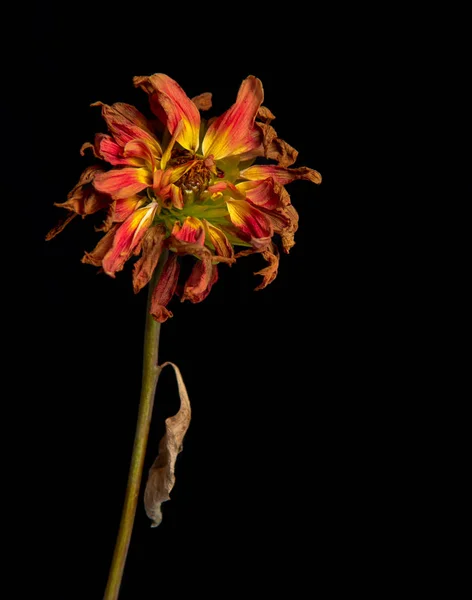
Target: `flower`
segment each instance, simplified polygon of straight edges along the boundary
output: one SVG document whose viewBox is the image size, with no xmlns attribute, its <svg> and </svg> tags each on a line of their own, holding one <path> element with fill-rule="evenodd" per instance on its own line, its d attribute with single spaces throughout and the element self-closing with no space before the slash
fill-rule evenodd
<svg viewBox="0 0 472 600">
<path fill-rule="evenodd" d="M 158 120 L 150 121 L 132 105 L 117 103 L 110 106 L 98 102 L 110 133 L 96 135 L 93 143 L 84 143 L 81 153 L 89 149 L 100 162 L 86 169 L 64 203 L 56 205 L 71 211 L 69 216 L 48 234 L 47 239 L 55 237 L 75 215 L 85 216 L 106 208 L 107 216 L 101 228 L 105 234 L 92 252 L 86 253 L 82 261 L 102 268 L 112 278 L 133 255 L 140 255 L 133 268 L 133 286 L 136 293 L 149 282 L 164 250 L 169 251 L 158 283 L 153 292 L 150 312 L 157 321 L 163 322 L 172 315 L 167 306 L 177 289 L 182 257 L 188 255 L 195 259 L 191 273 L 179 291 L 182 299 L 196 303 L 206 298 L 218 277 L 217 264 L 232 264 L 238 257 L 260 252 L 269 265 L 257 273 L 264 278 L 256 289 L 265 288 L 277 275 L 279 257 L 273 234 L 280 235 L 283 251 L 290 252 L 298 225 L 298 215 L 284 186 L 298 178 L 320 183 L 322 178 L 317 171 L 305 167 L 291 168 L 297 157 L 297 151 L 278 137 L 271 123 L 275 116 L 263 105 L 262 81 L 251 75 L 242 82 L 235 103 L 222 116 L 205 121 L 199 112 L 211 108 L 211 94 L 205 93 L 190 100 L 178 83 L 166 75 L 158 73 L 151 76 L 135 77 L 134 84 L 148 93 L 151 110 Z M 252 164 L 259 157 L 276 161 L 274 165 Z"/>
</svg>

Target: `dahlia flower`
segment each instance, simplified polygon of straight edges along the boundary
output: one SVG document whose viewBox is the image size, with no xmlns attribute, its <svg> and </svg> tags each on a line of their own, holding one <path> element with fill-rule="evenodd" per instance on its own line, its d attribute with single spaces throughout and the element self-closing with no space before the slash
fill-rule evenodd
<svg viewBox="0 0 472 600">
<path fill-rule="evenodd" d="M 56 205 L 71 211 L 68 218 L 47 236 L 50 240 L 76 215 L 85 216 L 104 209 L 108 212 L 101 228 L 104 234 L 93 251 L 86 253 L 82 261 L 102 268 L 107 275 L 114 277 L 132 257 L 139 256 L 133 267 L 133 286 L 136 293 L 148 284 L 163 252 L 168 250 L 159 281 L 153 291 L 150 310 L 155 320 L 162 322 L 173 315 L 167 307 L 176 290 L 184 301 L 199 302 L 206 298 L 218 278 L 219 263 L 232 264 L 237 258 L 259 252 L 269 264 L 257 273 L 263 277 L 256 289 L 265 288 L 277 275 L 279 256 L 274 237 L 278 234 L 284 252 L 290 252 L 298 225 L 298 215 L 284 186 L 297 179 L 320 183 L 322 178 L 317 171 L 304 167 L 290 168 L 297 158 L 297 151 L 278 137 L 271 123 L 275 116 L 263 105 L 262 81 L 251 75 L 243 81 L 234 104 L 220 117 L 207 120 L 201 118 L 201 111 L 211 108 L 211 94 L 205 93 L 190 100 L 177 82 L 162 73 L 134 78 L 134 83 L 148 94 L 151 109 L 157 119 L 149 120 L 133 106 L 121 102 L 109 106 L 98 101 L 109 132 L 97 134 L 93 143 L 85 143 L 80 152 L 90 150 L 98 162 L 86 169 L 64 203 Z M 178 288 L 181 260 L 190 255 L 194 264 L 187 279 Z M 276 164 L 254 164 L 258 157 L 274 160 Z"/>
</svg>

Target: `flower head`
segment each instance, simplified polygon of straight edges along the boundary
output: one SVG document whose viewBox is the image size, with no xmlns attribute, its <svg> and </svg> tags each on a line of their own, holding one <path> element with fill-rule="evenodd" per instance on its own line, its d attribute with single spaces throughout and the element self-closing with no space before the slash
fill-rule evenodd
<svg viewBox="0 0 472 600">
<path fill-rule="evenodd" d="M 90 149 L 98 163 L 86 169 L 64 203 L 57 205 L 70 211 L 68 218 L 49 233 L 47 239 L 55 237 L 75 215 L 84 216 L 105 208 L 108 213 L 101 229 L 104 234 L 95 249 L 83 257 L 83 262 L 101 267 L 105 273 L 113 277 L 132 256 L 140 255 L 133 268 L 133 286 L 136 293 L 149 282 L 164 250 L 169 250 L 160 279 L 153 293 L 150 312 L 160 323 L 173 315 L 166 307 L 177 289 L 182 256 L 193 256 L 193 269 L 180 291 L 181 299 L 196 303 L 206 298 L 218 277 L 217 264 L 231 264 L 239 257 L 256 252 L 266 259 L 268 266 L 258 272 L 263 278 L 257 289 L 265 288 L 277 275 L 279 257 L 273 234 L 280 235 L 283 251 L 290 252 L 298 225 L 298 215 L 284 186 L 298 178 L 320 184 L 321 178 L 318 172 L 305 167 L 289 168 L 297 158 L 297 151 L 278 137 L 271 123 L 275 116 L 263 105 L 263 90 L 261 80 L 250 76 L 242 82 L 235 103 L 222 116 L 205 121 L 199 112 L 211 108 L 211 94 L 202 94 L 190 100 L 175 80 L 161 73 L 146 77 L 134 77 L 134 84 L 148 93 L 151 109 L 158 120 L 151 121 L 129 104 L 117 103 L 110 106 L 97 102 L 108 127 L 108 134 L 97 134 L 93 143 L 85 143 L 80 152 Z M 274 160 L 277 164 L 253 165 L 258 157 Z"/>
</svg>

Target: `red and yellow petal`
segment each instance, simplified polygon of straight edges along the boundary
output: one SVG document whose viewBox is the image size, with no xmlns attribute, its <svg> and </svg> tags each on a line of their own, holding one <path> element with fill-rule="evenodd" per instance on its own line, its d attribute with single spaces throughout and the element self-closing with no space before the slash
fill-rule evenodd
<svg viewBox="0 0 472 600">
<path fill-rule="evenodd" d="M 228 195 L 235 199 L 242 199 L 245 197 L 245 193 L 239 189 L 239 187 L 228 181 L 222 180 L 217 182 L 208 188 L 208 192 L 212 194 L 216 194 L 220 193 L 224 195 Z"/>
<path fill-rule="evenodd" d="M 167 146 L 161 158 L 160 167 L 163 171 L 166 168 L 167 164 L 171 157 L 172 151 L 174 147 L 178 137 L 183 129 L 183 121 L 181 120 L 177 125 Z"/>
<path fill-rule="evenodd" d="M 182 120 L 182 129 L 175 140 L 185 148 L 195 152 L 199 147 L 200 114 L 198 108 L 188 97 L 178 83 L 163 73 L 158 73 L 151 76 L 134 77 L 134 85 L 141 88 L 148 93 L 152 110 L 167 127 L 171 135 L 172 135 Z"/>
<path fill-rule="evenodd" d="M 239 155 L 257 148 L 261 142 L 261 130 L 253 123 L 263 99 L 263 90 L 261 81 L 253 76 L 249 76 L 241 85 L 235 104 L 221 116 L 211 123 L 205 135 L 202 146 L 204 156 L 213 155 L 215 160 L 234 155 Z"/>
<path fill-rule="evenodd" d="M 134 159 L 126 158 L 123 157 L 123 147 L 116 142 L 110 135 L 100 133 L 95 136 L 94 146 L 84 144 L 82 151 L 87 147 L 92 147 L 95 156 L 104 160 L 114 166 L 121 165 L 130 165 L 132 166 L 140 163 Z"/>
<path fill-rule="evenodd" d="M 261 180 L 272 177 L 277 184 L 286 185 L 297 179 L 307 180 L 319 184 L 322 179 L 320 174 L 315 170 L 305 167 L 293 168 L 287 168 L 279 166 L 265 165 L 254 165 L 240 172 L 240 176 L 245 179 L 250 180 Z"/>
<path fill-rule="evenodd" d="M 203 223 L 206 235 L 206 242 L 209 242 L 214 248 L 217 255 L 227 258 L 234 258 L 234 251 L 232 246 L 229 242 L 226 236 L 223 231 L 209 222 L 203 218 Z"/>
<path fill-rule="evenodd" d="M 266 243 L 272 236 L 273 230 L 269 220 L 263 213 L 244 200 L 227 200 L 226 203 L 231 221 L 238 231 L 242 238 L 247 240 L 254 244 L 259 245 Z"/>
<path fill-rule="evenodd" d="M 271 210 L 280 205 L 280 197 L 275 188 L 275 183 L 271 176 L 266 179 L 261 181 L 248 181 L 237 184 L 238 190 L 245 194 L 247 200 L 252 204 L 256 206 Z"/>
<path fill-rule="evenodd" d="M 135 211 L 120 225 L 115 234 L 112 246 L 104 258 L 102 266 L 105 272 L 114 278 L 116 272 L 122 270 L 124 264 L 141 241 L 152 222 L 157 208 L 157 203 L 153 203 Z"/>
<path fill-rule="evenodd" d="M 102 115 L 106 122 L 111 133 L 118 144 L 123 147 L 129 142 L 136 139 L 140 139 L 145 141 L 149 144 L 156 156 L 160 156 L 162 152 L 159 144 L 152 132 L 149 124 L 146 118 L 133 106 L 123 103 L 116 103 L 110 106 L 97 101 L 91 106 L 101 106 L 102 110 Z"/>
<path fill-rule="evenodd" d="M 113 220 L 115 222 L 122 222 L 126 220 L 130 215 L 142 205 L 145 201 L 142 197 L 135 195 L 128 198 L 119 199 L 115 202 L 115 206 Z"/>
<path fill-rule="evenodd" d="M 155 168 L 155 158 L 151 149 L 146 141 L 137 139 L 138 140 L 133 140 L 127 143 L 123 151 L 123 156 L 137 164 L 144 164 L 149 171 L 153 172 Z"/>
<path fill-rule="evenodd" d="M 99 173 L 94 180 L 94 187 L 100 192 L 109 194 L 115 199 L 120 199 L 129 197 L 152 185 L 152 174 L 147 168 L 140 168 L 126 167 L 122 169 L 113 169 L 107 172 Z"/>
<path fill-rule="evenodd" d="M 180 267 L 177 255 L 171 252 L 165 264 L 161 275 L 152 295 L 150 312 L 154 319 L 161 324 L 174 315 L 166 307 L 174 294 L 178 281 Z"/>
<path fill-rule="evenodd" d="M 172 206 L 175 208 L 180 209 L 180 210 L 184 208 L 184 200 L 183 196 L 182 189 L 174 184 L 170 184 L 170 194 L 172 202 Z"/>
<path fill-rule="evenodd" d="M 204 244 L 205 232 L 202 222 L 198 219 L 193 217 L 187 217 L 182 226 L 180 226 L 176 221 L 172 234 L 176 239 L 193 244 L 202 245 Z"/>
</svg>

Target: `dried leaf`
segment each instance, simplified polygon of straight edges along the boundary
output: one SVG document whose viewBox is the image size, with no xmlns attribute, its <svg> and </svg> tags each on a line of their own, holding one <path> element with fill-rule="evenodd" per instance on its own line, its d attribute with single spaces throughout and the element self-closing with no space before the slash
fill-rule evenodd
<svg viewBox="0 0 472 600">
<path fill-rule="evenodd" d="M 175 483 L 175 465 L 177 456 L 182 449 L 182 442 L 190 423 L 191 417 L 191 409 L 187 391 L 178 367 L 172 363 L 168 362 L 161 366 L 161 370 L 168 365 L 172 366 L 176 376 L 181 404 L 180 409 L 175 416 L 166 419 L 166 432 L 159 445 L 159 454 L 150 470 L 144 496 L 145 509 L 148 516 L 153 522 L 151 527 L 157 527 L 162 520 L 161 504 L 170 499 L 169 494 Z"/>
</svg>

